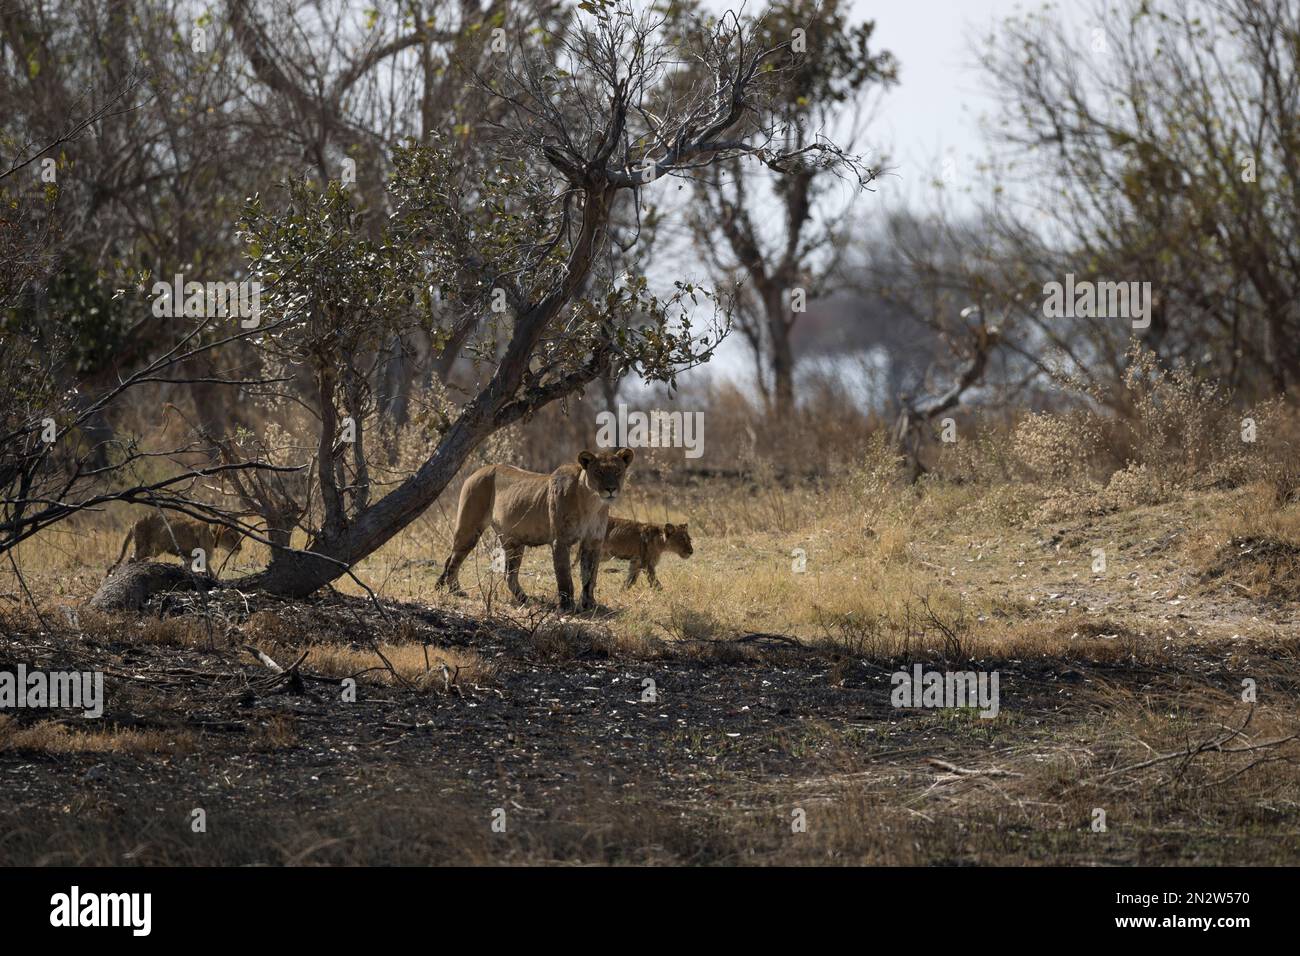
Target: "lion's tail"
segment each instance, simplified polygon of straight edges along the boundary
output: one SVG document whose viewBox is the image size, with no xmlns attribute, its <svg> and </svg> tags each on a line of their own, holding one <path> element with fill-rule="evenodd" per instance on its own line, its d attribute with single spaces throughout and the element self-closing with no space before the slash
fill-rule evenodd
<svg viewBox="0 0 1300 956">
<path fill-rule="evenodd" d="M 134 539 L 135 529 L 133 526 L 126 536 L 121 547 L 119 554 L 115 562 L 110 568 L 110 572 L 118 567 L 121 563 L 126 553 L 129 546 Z"/>
<path fill-rule="evenodd" d="M 457 574 L 460 566 L 477 543 L 488 523 L 493 510 L 496 490 L 496 474 L 493 466 L 487 466 L 472 473 L 463 485 L 460 492 L 452 552 L 447 561 L 437 587 L 448 587 L 454 591 L 458 589 Z"/>
</svg>

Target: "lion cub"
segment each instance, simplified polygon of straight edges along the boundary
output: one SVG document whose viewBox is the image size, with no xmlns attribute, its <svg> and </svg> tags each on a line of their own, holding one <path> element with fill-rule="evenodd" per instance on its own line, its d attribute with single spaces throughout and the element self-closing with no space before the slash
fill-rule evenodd
<svg viewBox="0 0 1300 956">
<path fill-rule="evenodd" d="M 620 518 L 610 517 L 602 554 L 604 560 L 615 558 L 630 560 L 624 587 L 629 588 L 635 583 L 643 568 L 651 585 L 655 589 L 662 588 L 656 577 L 656 567 L 664 552 L 671 551 L 684 559 L 693 555 L 693 547 L 686 523 L 655 525 Z"/>
<path fill-rule="evenodd" d="M 176 554 L 187 560 L 196 548 L 202 548 L 209 562 L 214 556 L 218 548 L 226 548 L 232 556 L 240 551 L 243 538 L 236 530 L 223 525 L 211 524 L 190 518 L 173 517 L 165 519 L 163 515 L 155 512 L 136 521 L 124 540 L 113 569 L 120 565 L 130 543 L 134 540 L 135 550 L 132 560 L 138 561 L 162 554 Z"/>
</svg>

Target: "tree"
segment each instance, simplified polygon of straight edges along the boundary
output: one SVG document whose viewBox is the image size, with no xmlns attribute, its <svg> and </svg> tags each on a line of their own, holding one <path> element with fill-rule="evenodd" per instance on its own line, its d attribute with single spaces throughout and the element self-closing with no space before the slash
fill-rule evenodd
<svg viewBox="0 0 1300 956">
<path fill-rule="evenodd" d="M 1136 336 L 1168 366 L 1182 365 L 1226 382 L 1245 397 L 1284 391 L 1300 381 L 1300 316 L 1295 307 L 1300 237 L 1300 11 L 1292 0 L 1127 0 L 1118 5 L 1095 6 L 1083 30 L 1045 13 L 1012 20 L 990 40 L 985 66 L 1006 108 L 999 129 L 1007 163 L 1039 172 L 1042 192 L 999 202 L 989 216 L 999 264 L 983 275 L 1013 312 L 1018 335 L 1007 343 L 1048 377 L 1064 369 L 1122 410 L 1130 340 Z M 1078 280 L 1150 282 L 1152 294 L 1149 328 L 1137 329 L 1122 319 L 1085 321 L 1050 317 L 1043 309 L 1043 283 L 1063 280 L 1068 272 Z"/>
<path fill-rule="evenodd" d="M 467 156 L 477 150 L 478 132 L 483 124 L 499 117 L 502 104 L 480 85 L 470 81 L 474 72 L 489 67 L 504 29 L 559 37 L 566 29 L 572 11 L 554 0 L 475 0 L 454 4 L 430 0 L 406 0 L 394 10 L 376 7 L 362 12 L 346 0 L 309 4 L 294 0 L 253 5 L 243 0 L 227 0 L 228 20 L 249 73 L 249 98 L 262 121 L 284 129 L 282 150 L 298 154 L 318 182 L 353 178 L 348 187 L 361 195 L 369 208 L 387 211 L 384 184 L 391 169 L 389 145 L 407 139 L 427 142 L 441 130 L 452 133 L 442 142 Z M 447 383 L 474 326 L 464 322 L 457 336 L 434 343 L 417 331 L 376 343 L 375 402 L 383 414 L 385 436 L 407 424 L 411 394 L 421 375 Z M 442 303 L 431 299 L 428 307 L 437 313 Z"/>
<path fill-rule="evenodd" d="M 438 129 L 455 129 L 459 148 L 474 149 L 477 117 L 488 113 L 489 93 L 467 80 L 491 53 L 486 37 L 504 23 L 525 32 L 542 24 L 559 33 L 569 12 L 553 0 L 481 0 L 454 4 L 423 0 L 366 9 L 345 0 L 231 0 L 206 7 L 181 0 L 11 0 L 0 5 L 0 165 L 17 165 L 4 196 L 24 203 L 20 222 L 9 207 L 0 226 L 0 252 L 34 251 L 22 293 L 0 302 L 31 329 L 69 331 L 62 382 L 91 398 L 149 360 L 158 344 L 175 342 L 189 329 L 136 308 L 138 301 L 114 293 L 179 273 L 201 280 L 239 279 L 245 266 L 234 228 L 245 199 L 288 177 L 346 178 L 363 205 L 385 214 L 389 145 L 405 136 L 420 138 Z M 156 387 L 157 399 L 184 407 L 213 435 L 242 412 L 233 390 L 216 385 L 211 353 L 200 353 L 182 373 L 191 381 Z M 431 350 L 418 338 L 382 343 L 381 401 L 401 421 L 406 395 Z M 107 123 L 87 112 L 117 88 L 130 86 Z M 102 449 L 118 423 L 107 419 L 82 423 Z M 21 232 L 45 236 L 39 245 L 15 246 Z M 66 136 L 77 122 L 83 135 Z"/>
<path fill-rule="evenodd" d="M 841 170 L 815 161 L 817 154 L 802 151 L 820 140 L 826 129 L 843 120 L 860 133 L 863 91 L 886 88 L 897 81 L 897 65 L 891 53 L 871 51 L 875 23 L 868 21 L 851 27 L 837 0 L 775 0 L 757 21 L 759 42 L 784 46 L 783 82 L 770 106 L 782 129 L 782 150 L 798 158 L 782 166 L 776 176 L 762 176 L 772 168 L 739 156 L 715 164 L 695 178 L 695 206 L 691 220 L 697 250 L 710 263 L 716 282 L 735 288 L 735 320 L 754 357 L 757 383 L 771 412 L 785 419 L 794 410 L 794 355 L 791 339 L 797 318 L 810 300 L 829 293 L 848 239 L 844 228 L 850 204 L 833 210 L 829 192 Z M 780 209 L 779 226 L 771 226 L 773 205 Z"/>
<path fill-rule="evenodd" d="M 307 364 L 314 379 L 322 516 L 306 550 L 275 549 L 270 566 L 249 584 L 286 595 L 304 595 L 332 580 L 390 539 L 434 501 L 487 436 L 594 382 L 612 364 L 670 384 L 682 368 L 707 359 L 717 344 L 716 333 L 696 334 L 686 304 L 708 294 L 684 282 L 662 299 L 638 275 L 591 282 L 619 197 L 634 197 L 667 177 L 691 175 L 751 155 L 778 173 L 813 165 L 866 181 L 869 173 L 829 141 L 802 141 L 789 129 L 790 115 L 779 108 L 790 41 L 760 45 L 763 28 L 729 14 L 689 32 L 690 69 L 663 29 L 664 17 L 594 0 L 586 17 L 544 54 L 519 38 L 478 81 L 504 106 L 482 161 L 470 167 L 445 146 L 414 147 L 397 152 L 393 183 L 395 214 L 382 239 L 365 238 L 338 189 L 296 194 L 294 206 L 280 214 L 254 206 L 245 220 L 251 269 L 272 291 L 263 303 L 278 332 L 261 346 Z M 460 316 L 434 334 L 453 335 L 458 322 L 481 322 L 492 347 L 481 352 L 491 371 L 474 396 L 458 410 L 419 469 L 375 501 L 371 493 L 364 442 L 340 448 L 341 426 L 362 409 L 352 401 L 355 349 L 395 330 L 387 325 L 430 314 L 418 306 L 433 291 L 456 304 Z"/>
<path fill-rule="evenodd" d="M 106 86 L 100 99 L 86 102 L 83 112 L 62 116 L 46 142 L 22 141 L 0 170 L 0 196 L 7 200 L 8 213 L 0 221 L 0 239 L 7 254 L 0 269 L 0 397 L 0 551 L 13 561 L 13 549 L 25 540 L 68 517 L 116 501 L 139 502 L 230 523 L 232 516 L 192 496 L 193 490 L 211 477 L 269 469 L 264 462 L 182 464 L 213 450 L 189 445 L 170 448 L 145 448 L 132 439 L 100 439 L 90 425 L 130 393 L 149 385 L 195 380 L 177 377 L 187 362 L 239 339 L 244 332 L 210 334 L 220 323 L 205 318 L 189 325 L 174 344 L 151 356 L 141 368 L 100 390 L 81 389 L 67 382 L 85 367 L 85 332 L 76 321 L 41 323 L 35 310 L 20 307 L 42 289 L 49 295 L 58 190 L 52 179 L 39 205 L 14 181 L 22 171 L 59 150 L 70 148 L 91 131 L 101 136 L 133 111 L 139 76 L 130 73 L 117 87 Z M 158 460 L 170 460 L 178 466 L 167 475 L 142 475 Z M 16 11 L 10 8 L 4 27 L 12 30 Z M 106 318 L 90 314 L 88 324 Z M 244 384 L 236 379 L 221 384 Z"/>
<path fill-rule="evenodd" d="M 388 141 L 404 133 L 423 136 L 437 125 L 454 130 L 457 150 L 471 151 L 476 138 L 466 119 L 495 97 L 466 79 L 490 52 L 489 30 L 509 20 L 522 32 L 547 22 L 559 33 L 567 13 L 547 1 L 461 3 L 449 19 L 441 4 L 407 3 L 397 15 L 373 11 L 361 25 L 347 3 L 261 5 L 257 14 L 238 0 L 225 4 L 226 17 L 179 1 L 25 0 L 0 6 L 0 145 L 0 188 L 7 203 L 0 230 L 5 262 L 0 278 L 0 338 L 5 350 L 0 367 L 0 552 L 51 524 L 113 500 L 138 501 L 232 523 L 240 518 L 210 499 L 233 492 L 245 511 L 260 515 L 273 545 L 287 548 L 291 526 L 302 519 L 318 478 L 314 459 L 295 471 L 272 464 L 294 456 L 280 435 L 254 435 L 240 423 L 238 393 L 295 400 L 292 368 L 273 381 L 256 361 L 270 353 L 248 349 L 252 333 L 233 334 L 222 321 L 186 322 L 156 315 L 142 293 L 156 276 L 229 279 L 244 269 L 233 224 L 245 197 L 300 169 L 303 159 L 320 178 L 339 177 L 344 159 L 355 159 L 361 171 L 352 189 L 360 206 L 384 210 Z M 171 412 L 192 395 L 195 437 L 178 445 L 148 446 L 107 426 L 128 403 L 154 400 Z M 368 371 L 349 380 L 355 400 L 367 403 L 378 355 L 405 355 L 406 345 L 372 340 L 355 362 Z M 401 370 L 388 380 L 398 393 L 410 371 Z M 228 487 L 204 487 L 218 474 Z"/>
</svg>

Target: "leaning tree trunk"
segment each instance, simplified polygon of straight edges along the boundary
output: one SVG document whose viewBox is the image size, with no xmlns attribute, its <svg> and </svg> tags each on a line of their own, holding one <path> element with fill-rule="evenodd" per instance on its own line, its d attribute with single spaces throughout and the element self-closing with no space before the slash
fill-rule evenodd
<svg viewBox="0 0 1300 956">
<path fill-rule="evenodd" d="M 446 488 L 473 452 L 494 431 L 491 416 L 461 418 L 445 436 L 436 453 L 400 486 L 335 533 L 321 536 L 306 551 L 276 550 L 267 569 L 241 581 L 240 586 L 292 597 L 303 597 L 343 575 L 354 564 L 381 547 L 430 506 Z"/>
<path fill-rule="evenodd" d="M 350 567 L 385 544 L 427 509 L 439 497 L 482 441 L 515 418 L 503 418 L 509 407 L 532 412 L 556 399 L 577 390 L 599 375 L 600 367 L 556 391 L 537 390 L 529 400 L 516 399 L 538 341 L 585 281 L 604 233 L 614 189 L 607 187 L 587 193 L 582 226 L 563 278 L 550 293 L 520 315 L 503 357 L 488 385 L 465 409 L 443 438 L 434 455 L 396 489 L 354 517 L 326 530 L 307 551 L 275 551 L 268 569 L 245 580 L 240 585 L 291 597 L 303 597 L 345 574 Z M 331 444 L 322 441 L 323 454 Z"/>
</svg>

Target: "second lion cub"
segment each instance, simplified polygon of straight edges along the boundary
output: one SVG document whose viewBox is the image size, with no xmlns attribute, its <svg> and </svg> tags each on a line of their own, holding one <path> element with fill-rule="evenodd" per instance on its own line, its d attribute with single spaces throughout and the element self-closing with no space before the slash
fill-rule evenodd
<svg viewBox="0 0 1300 956">
<path fill-rule="evenodd" d="M 169 519 L 159 512 L 154 512 L 138 519 L 123 541 L 119 555 L 112 568 L 120 565 L 132 540 L 136 548 L 132 561 L 146 560 L 157 555 L 174 554 L 187 561 L 196 548 L 205 550 L 207 560 L 213 560 L 218 548 L 226 548 L 232 557 L 241 550 L 243 535 L 234 528 L 219 524 L 211 524 L 191 518 L 175 516 Z"/>
<path fill-rule="evenodd" d="M 670 550 L 685 560 L 693 554 L 693 547 L 687 525 L 670 523 L 656 525 L 610 516 L 602 555 L 602 559 L 621 558 L 630 562 L 624 588 L 631 588 L 644 568 L 651 586 L 658 590 L 661 586 L 656 576 L 656 567 L 664 552 Z"/>
</svg>

